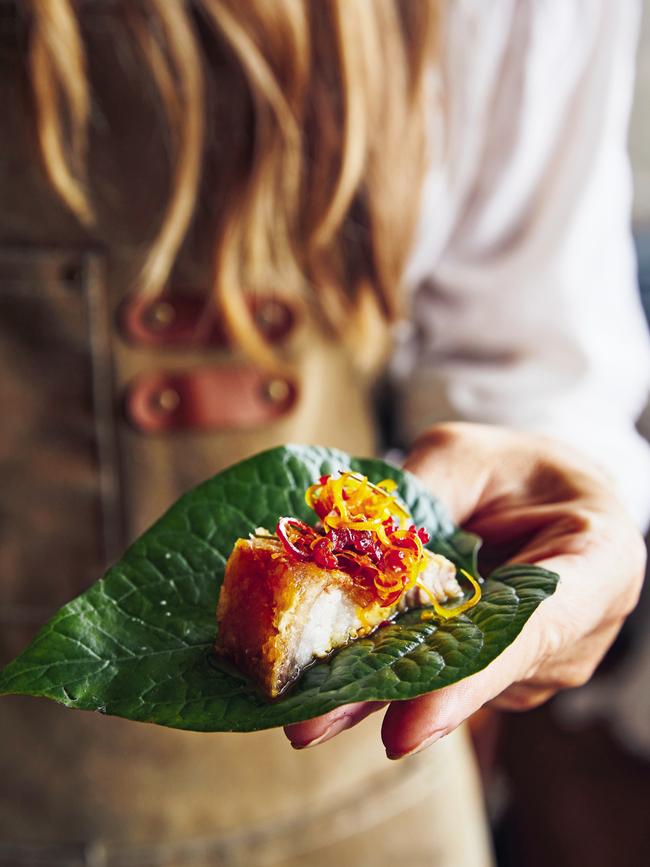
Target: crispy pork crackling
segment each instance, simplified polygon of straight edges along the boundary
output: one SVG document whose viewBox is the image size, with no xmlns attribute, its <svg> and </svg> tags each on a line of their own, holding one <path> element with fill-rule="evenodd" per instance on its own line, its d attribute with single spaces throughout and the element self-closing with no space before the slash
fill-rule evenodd
<svg viewBox="0 0 650 867">
<path fill-rule="evenodd" d="M 338 477 L 324 476 L 307 490 L 306 498 L 321 522 L 316 528 L 292 518 L 281 518 L 274 535 L 261 527 L 247 539 L 238 539 L 228 560 L 217 609 L 218 635 L 215 650 L 258 684 L 267 697 L 274 698 L 285 690 L 311 662 L 369 633 L 404 610 L 428 606 L 425 616 L 454 617 L 478 601 L 481 592 L 475 580 L 464 573 L 475 589 L 472 597 L 451 608 L 442 604 L 465 597 L 451 561 L 424 548 L 429 539 L 427 530 L 415 528 L 406 510 L 392 495 L 390 480 L 375 486 L 358 474 L 342 472 Z"/>
</svg>

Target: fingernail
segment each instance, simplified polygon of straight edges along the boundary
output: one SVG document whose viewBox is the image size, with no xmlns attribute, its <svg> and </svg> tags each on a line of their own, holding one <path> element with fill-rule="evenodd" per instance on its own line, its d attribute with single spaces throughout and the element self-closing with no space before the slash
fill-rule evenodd
<svg viewBox="0 0 650 867">
<path fill-rule="evenodd" d="M 391 760 L 399 760 L 416 754 L 422 751 L 444 736 L 447 732 L 444 730 L 438 730 L 429 735 L 427 738 L 409 750 L 404 752 L 396 752 L 386 749 L 387 758 Z"/>
<path fill-rule="evenodd" d="M 351 716 L 347 715 L 343 715 L 333 720 L 320 735 L 308 741 L 304 742 L 290 740 L 291 746 L 298 750 L 316 746 L 324 742 L 350 727 Z"/>
</svg>

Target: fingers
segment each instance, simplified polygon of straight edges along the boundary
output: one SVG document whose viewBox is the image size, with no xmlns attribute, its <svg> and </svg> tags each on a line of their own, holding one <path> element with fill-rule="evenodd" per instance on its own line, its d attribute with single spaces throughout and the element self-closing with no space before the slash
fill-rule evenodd
<svg viewBox="0 0 650 867">
<path fill-rule="evenodd" d="M 301 749 L 317 745 L 326 741 L 343 731 L 352 727 L 374 712 L 384 707 L 387 702 L 358 702 L 335 709 L 329 713 L 307 721 L 286 726 L 284 730 L 287 737 L 295 749 Z"/>
<path fill-rule="evenodd" d="M 523 632 L 516 641 L 499 657 L 484 670 L 456 684 L 411 700 L 392 703 L 385 716 L 382 728 L 382 737 L 388 758 L 398 759 L 418 752 L 452 731 L 479 708 L 499 695 L 508 687 L 520 679 L 535 655 L 534 642 Z"/>
<path fill-rule="evenodd" d="M 545 688 L 533 685 L 523 684 L 516 684 L 505 691 L 490 702 L 490 706 L 498 710 L 517 712 L 521 712 L 533 709 L 543 704 L 556 694 L 558 687 Z"/>
<path fill-rule="evenodd" d="M 601 482 L 557 446 L 538 438 L 533 444 L 527 436 L 473 426 L 437 425 L 417 443 L 406 464 L 445 504 L 458 524 L 471 518 L 470 528 L 482 534 L 488 543 L 508 545 L 517 541 L 515 561 L 533 562 L 563 576 L 555 593 L 536 610 L 515 642 L 484 670 L 450 687 L 410 700 L 392 703 L 384 718 L 382 736 L 389 758 L 398 758 L 418 751 L 451 731 L 488 701 L 512 709 L 532 708 L 560 689 L 584 683 L 612 640 L 624 616 L 634 607 L 643 581 L 645 549 L 640 535 Z M 286 735 L 296 749 L 318 744 L 353 726 L 386 703 L 376 702 L 348 705 L 316 719 L 286 727 Z"/>
<path fill-rule="evenodd" d="M 418 440 L 404 464 L 405 469 L 417 475 L 445 506 L 456 523 L 463 523 L 476 509 L 488 484 L 490 476 L 490 462 L 485 460 L 485 454 L 475 447 L 474 434 L 459 436 L 455 425 L 438 425 Z"/>
<path fill-rule="evenodd" d="M 490 704 L 497 709 L 511 711 L 525 711 L 540 706 L 561 690 L 577 688 L 587 683 L 619 632 L 622 620 L 598 629 L 585 637 L 576 645 L 571 646 L 547 661 L 529 682 L 515 683 L 494 699 Z"/>
<path fill-rule="evenodd" d="M 453 730 L 470 715 L 522 677 L 535 655 L 535 633 L 532 629 L 528 634 L 524 633 L 496 660 L 484 670 L 454 685 L 412 700 L 391 703 L 385 717 L 382 729 L 382 738 L 389 758 L 400 758 L 418 751 Z M 284 732 L 294 748 L 301 749 L 321 744 L 360 722 L 372 713 L 385 707 L 388 702 L 360 702 L 337 708 L 329 713 L 307 721 L 286 726 Z"/>
<path fill-rule="evenodd" d="M 586 682 L 618 631 L 623 618 L 618 613 L 605 623 L 591 595 L 592 591 L 602 594 L 597 581 L 587 580 L 594 575 L 588 561 L 572 555 L 543 561 L 540 565 L 560 573 L 564 578 L 557 590 L 532 616 L 515 642 L 484 670 L 454 685 L 412 700 L 393 703 L 386 713 L 382 729 L 382 737 L 389 758 L 400 758 L 418 752 L 450 732 L 488 701 L 499 709 L 524 710 L 538 706 L 559 690 L 579 686 Z"/>
</svg>

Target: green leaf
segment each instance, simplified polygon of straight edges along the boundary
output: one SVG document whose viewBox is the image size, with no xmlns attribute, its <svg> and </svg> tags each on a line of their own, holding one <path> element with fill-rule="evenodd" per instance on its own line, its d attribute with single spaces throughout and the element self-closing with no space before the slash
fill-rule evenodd
<svg viewBox="0 0 650 867">
<path fill-rule="evenodd" d="M 513 641 L 537 606 L 554 591 L 558 577 L 538 567 L 521 565 L 498 569 L 483 585 L 483 600 L 465 615 L 449 621 L 421 620 L 419 611 L 408 612 L 389 625 L 310 666 L 286 696 L 271 702 L 262 697 L 247 679 L 212 655 L 216 631 L 215 610 L 225 563 L 236 539 L 261 526 L 272 528 L 280 516 L 291 515 L 310 521 L 315 517 L 304 501 L 305 488 L 322 474 L 348 468 L 364 473 L 374 482 L 393 477 L 398 483 L 398 493 L 418 524 L 426 526 L 432 535 L 429 546 L 475 574 L 479 538 L 458 530 L 416 477 L 378 460 L 352 458 L 341 452 L 318 447 L 290 446 L 269 450 L 230 468 L 183 496 L 160 520 L 128 549 L 123 558 L 86 592 L 66 605 L 45 625 L 25 651 L 0 672 L 0 695 L 13 693 L 48 697 L 69 706 L 196 731 L 251 731 L 303 720 L 352 701 L 407 699 L 454 683 L 484 668 Z"/>
</svg>

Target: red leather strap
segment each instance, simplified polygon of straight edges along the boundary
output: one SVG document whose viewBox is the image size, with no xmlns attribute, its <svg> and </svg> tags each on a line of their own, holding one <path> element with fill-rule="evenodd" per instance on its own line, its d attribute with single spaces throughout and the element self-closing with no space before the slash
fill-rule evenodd
<svg viewBox="0 0 650 867">
<path fill-rule="evenodd" d="M 222 322 L 206 304 L 205 294 L 174 294 L 169 293 L 153 299 L 133 294 L 124 300 L 118 311 L 118 326 L 123 337 L 133 344 L 144 346 L 178 348 L 202 346 L 227 346 L 229 341 Z M 276 297 L 251 297 L 250 304 L 251 311 L 262 335 L 273 345 L 285 339 L 294 327 L 296 316 L 291 306 Z"/>
<path fill-rule="evenodd" d="M 286 378 L 271 377 L 250 366 L 213 367 L 197 368 L 186 371 L 157 371 L 140 374 L 127 388 L 125 399 L 125 415 L 132 425 L 143 433 L 153 433 L 182 430 L 216 430 L 262 426 L 288 413 L 296 402 L 297 385 Z"/>
</svg>

